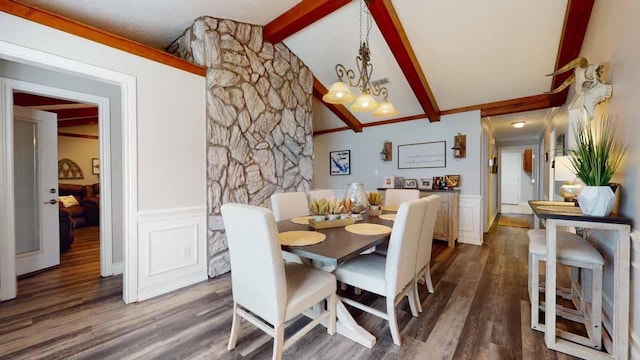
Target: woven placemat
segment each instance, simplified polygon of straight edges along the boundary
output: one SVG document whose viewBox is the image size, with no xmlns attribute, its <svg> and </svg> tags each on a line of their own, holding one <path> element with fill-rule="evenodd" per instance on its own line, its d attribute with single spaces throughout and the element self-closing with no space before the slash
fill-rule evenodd
<svg viewBox="0 0 640 360">
<path fill-rule="evenodd" d="M 396 217 L 396 214 L 383 214 L 378 217 L 381 219 L 386 220 L 395 221 Z"/>
<path fill-rule="evenodd" d="M 367 223 L 360 223 L 356 224 L 349 225 L 345 227 L 346 230 L 352 233 L 363 235 L 385 235 L 391 233 L 392 229 L 390 227 L 383 225 Z"/>
<path fill-rule="evenodd" d="M 307 225 L 309 224 L 309 220 L 313 218 L 313 216 L 303 216 L 299 217 L 295 217 L 291 219 L 291 222 L 302 225 Z"/>
<path fill-rule="evenodd" d="M 303 246 L 315 244 L 319 243 L 325 240 L 326 236 L 321 233 L 313 231 L 288 231 L 278 234 L 279 240 L 281 245 L 288 246 Z"/>
<path fill-rule="evenodd" d="M 381 210 L 382 209 L 384 211 L 398 211 L 398 207 L 396 206 L 382 206 Z"/>
<path fill-rule="evenodd" d="M 573 214 L 581 215 L 582 214 L 582 210 L 578 207 L 574 206 L 537 206 L 538 209 L 541 210 L 551 211 L 560 213 Z"/>
</svg>

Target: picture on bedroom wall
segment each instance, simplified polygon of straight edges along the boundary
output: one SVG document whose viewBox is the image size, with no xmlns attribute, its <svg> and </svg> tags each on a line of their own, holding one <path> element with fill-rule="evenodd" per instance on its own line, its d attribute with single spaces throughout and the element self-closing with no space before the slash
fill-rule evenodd
<svg viewBox="0 0 640 360">
<path fill-rule="evenodd" d="M 334 151 L 330 152 L 330 175 L 351 175 L 350 160 L 350 150 L 341 150 L 339 151 Z"/>
</svg>

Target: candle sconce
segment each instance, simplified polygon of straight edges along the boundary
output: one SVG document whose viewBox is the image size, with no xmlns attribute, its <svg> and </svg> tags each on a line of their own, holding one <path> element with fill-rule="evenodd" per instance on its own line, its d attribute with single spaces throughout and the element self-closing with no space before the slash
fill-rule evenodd
<svg viewBox="0 0 640 360">
<path fill-rule="evenodd" d="M 382 150 L 380 153 L 380 159 L 383 161 L 391 161 L 392 159 L 392 142 L 388 141 L 385 140 Z"/>
<path fill-rule="evenodd" d="M 466 158 L 466 135 L 463 135 L 459 133 L 454 138 L 454 145 L 452 148 L 454 156 L 454 158 Z"/>
</svg>

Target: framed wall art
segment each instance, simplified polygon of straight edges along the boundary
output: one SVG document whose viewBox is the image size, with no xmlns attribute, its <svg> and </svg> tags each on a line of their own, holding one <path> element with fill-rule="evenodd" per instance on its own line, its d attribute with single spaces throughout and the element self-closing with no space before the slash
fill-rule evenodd
<svg viewBox="0 0 640 360">
<path fill-rule="evenodd" d="M 338 151 L 331 151 L 329 159 L 330 163 L 330 175 L 351 175 L 350 158 L 350 150 L 340 150 Z"/>
<path fill-rule="evenodd" d="M 407 189 L 417 189 L 418 187 L 418 183 L 417 179 L 405 179 L 404 182 L 404 188 Z"/>
<path fill-rule="evenodd" d="M 418 188 L 421 189 L 425 190 L 429 190 L 433 188 L 433 180 L 430 178 L 421 178 L 418 184 Z"/>
<path fill-rule="evenodd" d="M 442 168 L 446 167 L 446 141 L 439 141 L 437 142 L 433 142 L 399 145 L 398 146 L 398 169 L 427 168 Z"/>
</svg>

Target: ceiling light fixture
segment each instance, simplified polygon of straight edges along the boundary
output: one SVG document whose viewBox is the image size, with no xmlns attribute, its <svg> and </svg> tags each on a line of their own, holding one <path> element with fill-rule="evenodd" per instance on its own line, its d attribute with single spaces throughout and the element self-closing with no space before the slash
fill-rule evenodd
<svg viewBox="0 0 640 360">
<path fill-rule="evenodd" d="M 518 129 L 521 128 L 523 128 L 525 126 L 525 122 L 523 121 L 517 121 L 519 122 L 515 122 L 511 123 L 511 126 Z"/>
<path fill-rule="evenodd" d="M 345 104 L 355 101 L 350 108 L 353 112 L 371 112 L 375 116 L 392 116 L 397 114 L 398 112 L 388 100 L 388 92 L 387 88 L 378 84 L 373 85 L 370 80 L 373 70 L 373 66 L 370 61 L 369 36 L 372 25 L 372 21 L 371 16 L 365 3 L 372 0 L 360 0 L 360 35 L 359 39 L 360 47 L 356 61 L 358 73 L 357 79 L 355 72 L 351 69 L 347 69 L 343 64 L 336 64 L 335 69 L 338 81 L 332 84 L 328 93 L 323 96 L 323 101 L 332 104 Z M 356 98 L 354 94 L 349 90 L 349 86 L 360 89 L 360 95 Z M 366 33 L 363 38 L 363 15 L 366 14 Z M 381 96 L 383 100 L 380 105 L 373 96 Z M 344 82 L 345 75 L 349 84 Z"/>
</svg>

